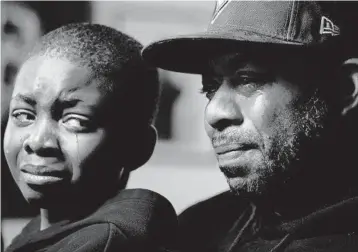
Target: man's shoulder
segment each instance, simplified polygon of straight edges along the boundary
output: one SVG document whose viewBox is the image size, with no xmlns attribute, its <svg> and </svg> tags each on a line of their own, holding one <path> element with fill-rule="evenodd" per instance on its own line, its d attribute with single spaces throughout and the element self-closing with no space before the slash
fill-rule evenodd
<svg viewBox="0 0 358 252">
<path fill-rule="evenodd" d="M 240 215 L 241 212 L 246 208 L 248 203 L 240 197 L 234 195 L 227 191 L 226 191 L 194 205 L 185 210 L 184 212 L 179 215 L 179 240 L 181 248 L 186 251 L 195 251 L 200 248 L 205 248 L 206 249 L 214 245 L 225 236 L 230 229 L 235 221 Z"/>
<path fill-rule="evenodd" d="M 233 214 L 237 217 L 237 210 L 243 208 L 247 205 L 246 201 L 242 199 L 238 196 L 233 195 L 230 191 L 225 191 L 207 199 L 199 202 L 191 206 L 184 211 L 179 215 L 179 222 L 181 223 L 186 221 L 187 219 L 191 221 L 195 219 L 197 220 L 209 218 L 213 216 L 220 217 L 220 216 L 224 217 L 228 217 Z"/>
</svg>

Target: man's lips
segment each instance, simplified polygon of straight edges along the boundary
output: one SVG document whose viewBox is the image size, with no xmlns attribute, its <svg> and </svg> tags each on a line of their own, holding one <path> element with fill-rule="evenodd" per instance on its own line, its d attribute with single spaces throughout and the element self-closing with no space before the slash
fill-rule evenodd
<svg viewBox="0 0 358 252">
<path fill-rule="evenodd" d="M 242 144 L 225 144 L 215 145 L 214 143 L 214 149 L 217 155 L 222 155 L 227 154 L 231 152 L 242 152 L 257 148 L 259 147 L 255 144 L 251 143 L 246 143 Z"/>
<path fill-rule="evenodd" d="M 254 144 L 248 144 L 231 144 L 219 145 L 215 147 L 215 150 L 220 168 L 227 178 L 231 178 L 242 177 L 246 176 L 248 172 L 246 167 L 248 163 L 252 162 L 253 155 L 257 155 L 257 150 L 259 149 L 258 145 Z"/>
</svg>

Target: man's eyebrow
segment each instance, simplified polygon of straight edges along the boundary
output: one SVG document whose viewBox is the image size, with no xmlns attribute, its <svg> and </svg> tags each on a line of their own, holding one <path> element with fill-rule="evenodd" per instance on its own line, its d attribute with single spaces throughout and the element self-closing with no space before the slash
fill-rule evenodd
<svg viewBox="0 0 358 252">
<path fill-rule="evenodd" d="M 23 101 L 27 103 L 32 106 L 35 106 L 37 103 L 35 99 L 31 96 L 29 96 L 21 94 L 18 94 L 11 99 L 16 100 L 18 100 Z"/>
<path fill-rule="evenodd" d="M 207 74 L 202 74 L 202 83 L 203 85 L 214 80 L 215 80 L 216 76 L 213 74 L 205 73 Z"/>
<path fill-rule="evenodd" d="M 238 53 L 234 53 L 232 54 L 224 55 L 223 57 L 213 58 L 214 59 L 209 59 L 207 72 L 215 72 L 215 69 L 219 66 L 221 66 L 221 68 L 226 68 L 230 65 L 230 68 L 236 68 L 234 69 L 245 68 L 252 61 L 249 55 L 247 54 Z M 221 65 L 224 63 L 224 66 Z"/>
</svg>

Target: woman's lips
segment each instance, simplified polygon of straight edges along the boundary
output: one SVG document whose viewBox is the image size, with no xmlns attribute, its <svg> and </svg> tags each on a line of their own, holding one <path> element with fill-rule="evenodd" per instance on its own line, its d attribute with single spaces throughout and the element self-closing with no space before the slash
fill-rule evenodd
<svg viewBox="0 0 358 252">
<path fill-rule="evenodd" d="M 49 166 L 41 165 L 37 165 L 27 164 L 22 166 L 20 170 L 22 176 L 25 183 L 29 184 L 40 185 L 44 185 L 56 183 L 63 181 L 67 177 L 65 171 L 62 167 L 64 166 L 56 165 Z"/>
<path fill-rule="evenodd" d="M 24 172 L 22 172 L 22 176 L 24 180 L 24 182 L 28 184 L 41 185 L 45 185 L 50 184 L 57 183 L 65 179 L 63 178 L 65 177 L 60 177 L 48 175 L 36 175 Z"/>
</svg>

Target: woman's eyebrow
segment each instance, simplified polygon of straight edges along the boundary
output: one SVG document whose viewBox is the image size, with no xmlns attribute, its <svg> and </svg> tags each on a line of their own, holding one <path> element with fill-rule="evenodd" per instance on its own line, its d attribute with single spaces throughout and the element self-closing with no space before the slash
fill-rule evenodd
<svg viewBox="0 0 358 252">
<path fill-rule="evenodd" d="M 14 100 L 21 101 L 26 103 L 32 106 L 35 106 L 37 103 L 33 96 L 29 95 L 19 94 L 21 93 L 17 94 L 11 99 Z"/>
<path fill-rule="evenodd" d="M 68 99 L 58 100 L 58 104 L 59 103 L 63 105 L 66 105 L 66 107 L 72 107 L 76 106 L 79 102 L 83 102 L 83 100 L 76 98 L 70 98 Z"/>
<path fill-rule="evenodd" d="M 95 108 L 96 107 L 95 104 L 93 104 L 85 99 L 81 99 L 83 98 L 76 96 L 78 95 L 73 95 L 69 94 L 68 96 L 66 95 L 56 99 L 54 106 L 63 109 L 73 108 L 81 104 L 82 104 L 82 106 L 88 107 L 91 109 Z"/>
<path fill-rule="evenodd" d="M 74 94 L 79 88 L 73 88 L 69 90 L 62 90 L 60 93 L 60 94 L 56 100 L 56 102 L 57 104 L 66 105 L 66 107 L 73 107 L 77 105 L 77 103 L 82 102 L 84 101 Z"/>
<path fill-rule="evenodd" d="M 64 96 L 56 99 L 53 106 L 59 108 L 64 109 L 76 107 L 78 104 L 79 103 L 83 102 L 83 100 L 78 98 L 79 97 Z"/>
</svg>

